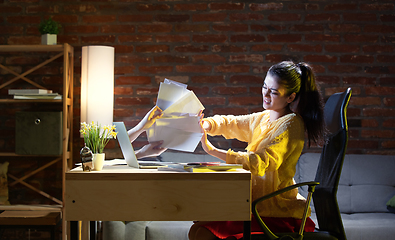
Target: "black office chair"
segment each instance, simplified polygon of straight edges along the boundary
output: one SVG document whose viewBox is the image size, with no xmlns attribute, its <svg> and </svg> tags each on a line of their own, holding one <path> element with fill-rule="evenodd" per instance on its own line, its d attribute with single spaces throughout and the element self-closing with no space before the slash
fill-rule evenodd
<svg viewBox="0 0 395 240">
<path fill-rule="evenodd" d="M 252 210 L 264 233 L 260 235 L 253 234 L 250 239 L 268 239 L 272 240 L 279 239 L 299 239 L 329 239 L 346 240 L 346 238 L 336 196 L 341 172 L 348 141 L 348 130 L 346 114 L 347 107 L 351 96 L 351 88 L 348 88 L 345 92 L 333 94 L 326 102 L 324 110 L 324 116 L 328 131 L 327 141 L 323 147 L 315 179 L 315 182 L 308 182 L 296 184 L 272 193 L 255 200 L 252 204 Z M 261 219 L 256 208 L 258 203 L 282 193 L 304 185 L 309 185 L 309 191 L 306 206 L 305 213 L 302 219 L 301 230 L 297 233 L 272 233 Z M 311 196 L 313 197 L 316 214 L 318 223 L 318 227 L 315 232 L 303 232 L 304 227 L 307 216 L 307 209 L 310 204 Z"/>
</svg>

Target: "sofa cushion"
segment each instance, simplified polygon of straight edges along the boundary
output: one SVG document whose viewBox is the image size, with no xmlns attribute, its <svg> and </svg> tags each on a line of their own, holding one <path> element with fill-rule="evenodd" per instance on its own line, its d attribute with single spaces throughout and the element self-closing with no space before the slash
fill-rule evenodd
<svg viewBox="0 0 395 240">
<path fill-rule="evenodd" d="M 388 212 L 386 205 L 387 201 L 395 194 L 395 174 L 393 174 L 395 167 L 395 156 L 379 155 L 369 155 L 347 154 L 344 163 L 339 183 L 338 192 L 337 196 L 340 212 L 344 213 L 383 212 Z M 295 182 L 313 181 L 320 157 L 320 153 L 305 153 L 300 158 L 296 169 Z M 307 187 L 303 187 L 300 191 L 303 196 L 307 196 Z"/>
<path fill-rule="evenodd" d="M 146 240 L 163 239 L 180 240 L 184 240 L 188 239 L 188 234 L 189 230 L 193 223 L 192 221 L 152 221 L 147 224 L 146 231 L 147 237 L 146 235 Z"/>
</svg>

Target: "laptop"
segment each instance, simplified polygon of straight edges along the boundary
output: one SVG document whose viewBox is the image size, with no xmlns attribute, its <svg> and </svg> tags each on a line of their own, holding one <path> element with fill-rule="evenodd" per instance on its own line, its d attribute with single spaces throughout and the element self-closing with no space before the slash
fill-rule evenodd
<svg viewBox="0 0 395 240">
<path fill-rule="evenodd" d="M 137 168 L 149 168 L 149 169 L 161 167 L 166 167 L 167 165 L 155 162 L 149 161 L 138 161 L 135 154 L 134 149 L 129 138 L 124 122 L 113 122 L 113 125 L 115 125 L 115 131 L 117 132 L 117 136 L 116 137 L 120 146 L 122 153 L 127 165 L 130 167 Z"/>
</svg>

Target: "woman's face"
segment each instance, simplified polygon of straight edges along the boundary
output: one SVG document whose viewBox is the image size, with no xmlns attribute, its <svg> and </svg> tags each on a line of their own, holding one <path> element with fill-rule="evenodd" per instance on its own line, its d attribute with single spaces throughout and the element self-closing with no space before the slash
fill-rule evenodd
<svg viewBox="0 0 395 240">
<path fill-rule="evenodd" d="M 286 89 L 280 85 L 277 77 L 272 75 L 269 72 L 266 76 L 262 89 L 263 101 L 263 108 L 267 110 L 281 111 L 285 108 L 292 102 L 294 98 L 293 94 L 286 96 Z"/>
</svg>

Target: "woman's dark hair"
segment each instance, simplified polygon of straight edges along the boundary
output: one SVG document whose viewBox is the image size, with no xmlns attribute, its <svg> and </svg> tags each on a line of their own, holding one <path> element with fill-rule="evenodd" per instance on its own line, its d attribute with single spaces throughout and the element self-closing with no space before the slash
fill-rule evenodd
<svg viewBox="0 0 395 240">
<path fill-rule="evenodd" d="M 311 141 L 318 143 L 325 138 L 325 126 L 323 109 L 324 107 L 323 100 L 318 87 L 315 81 L 315 77 L 311 67 L 306 63 L 302 62 L 296 64 L 291 61 L 284 61 L 272 66 L 268 71 L 272 76 L 276 76 L 281 82 L 279 83 L 287 90 L 286 94 L 289 95 L 296 93 L 295 101 L 296 107 L 294 109 L 295 112 L 302 116 L 310 145 Z"/>
</svg>

